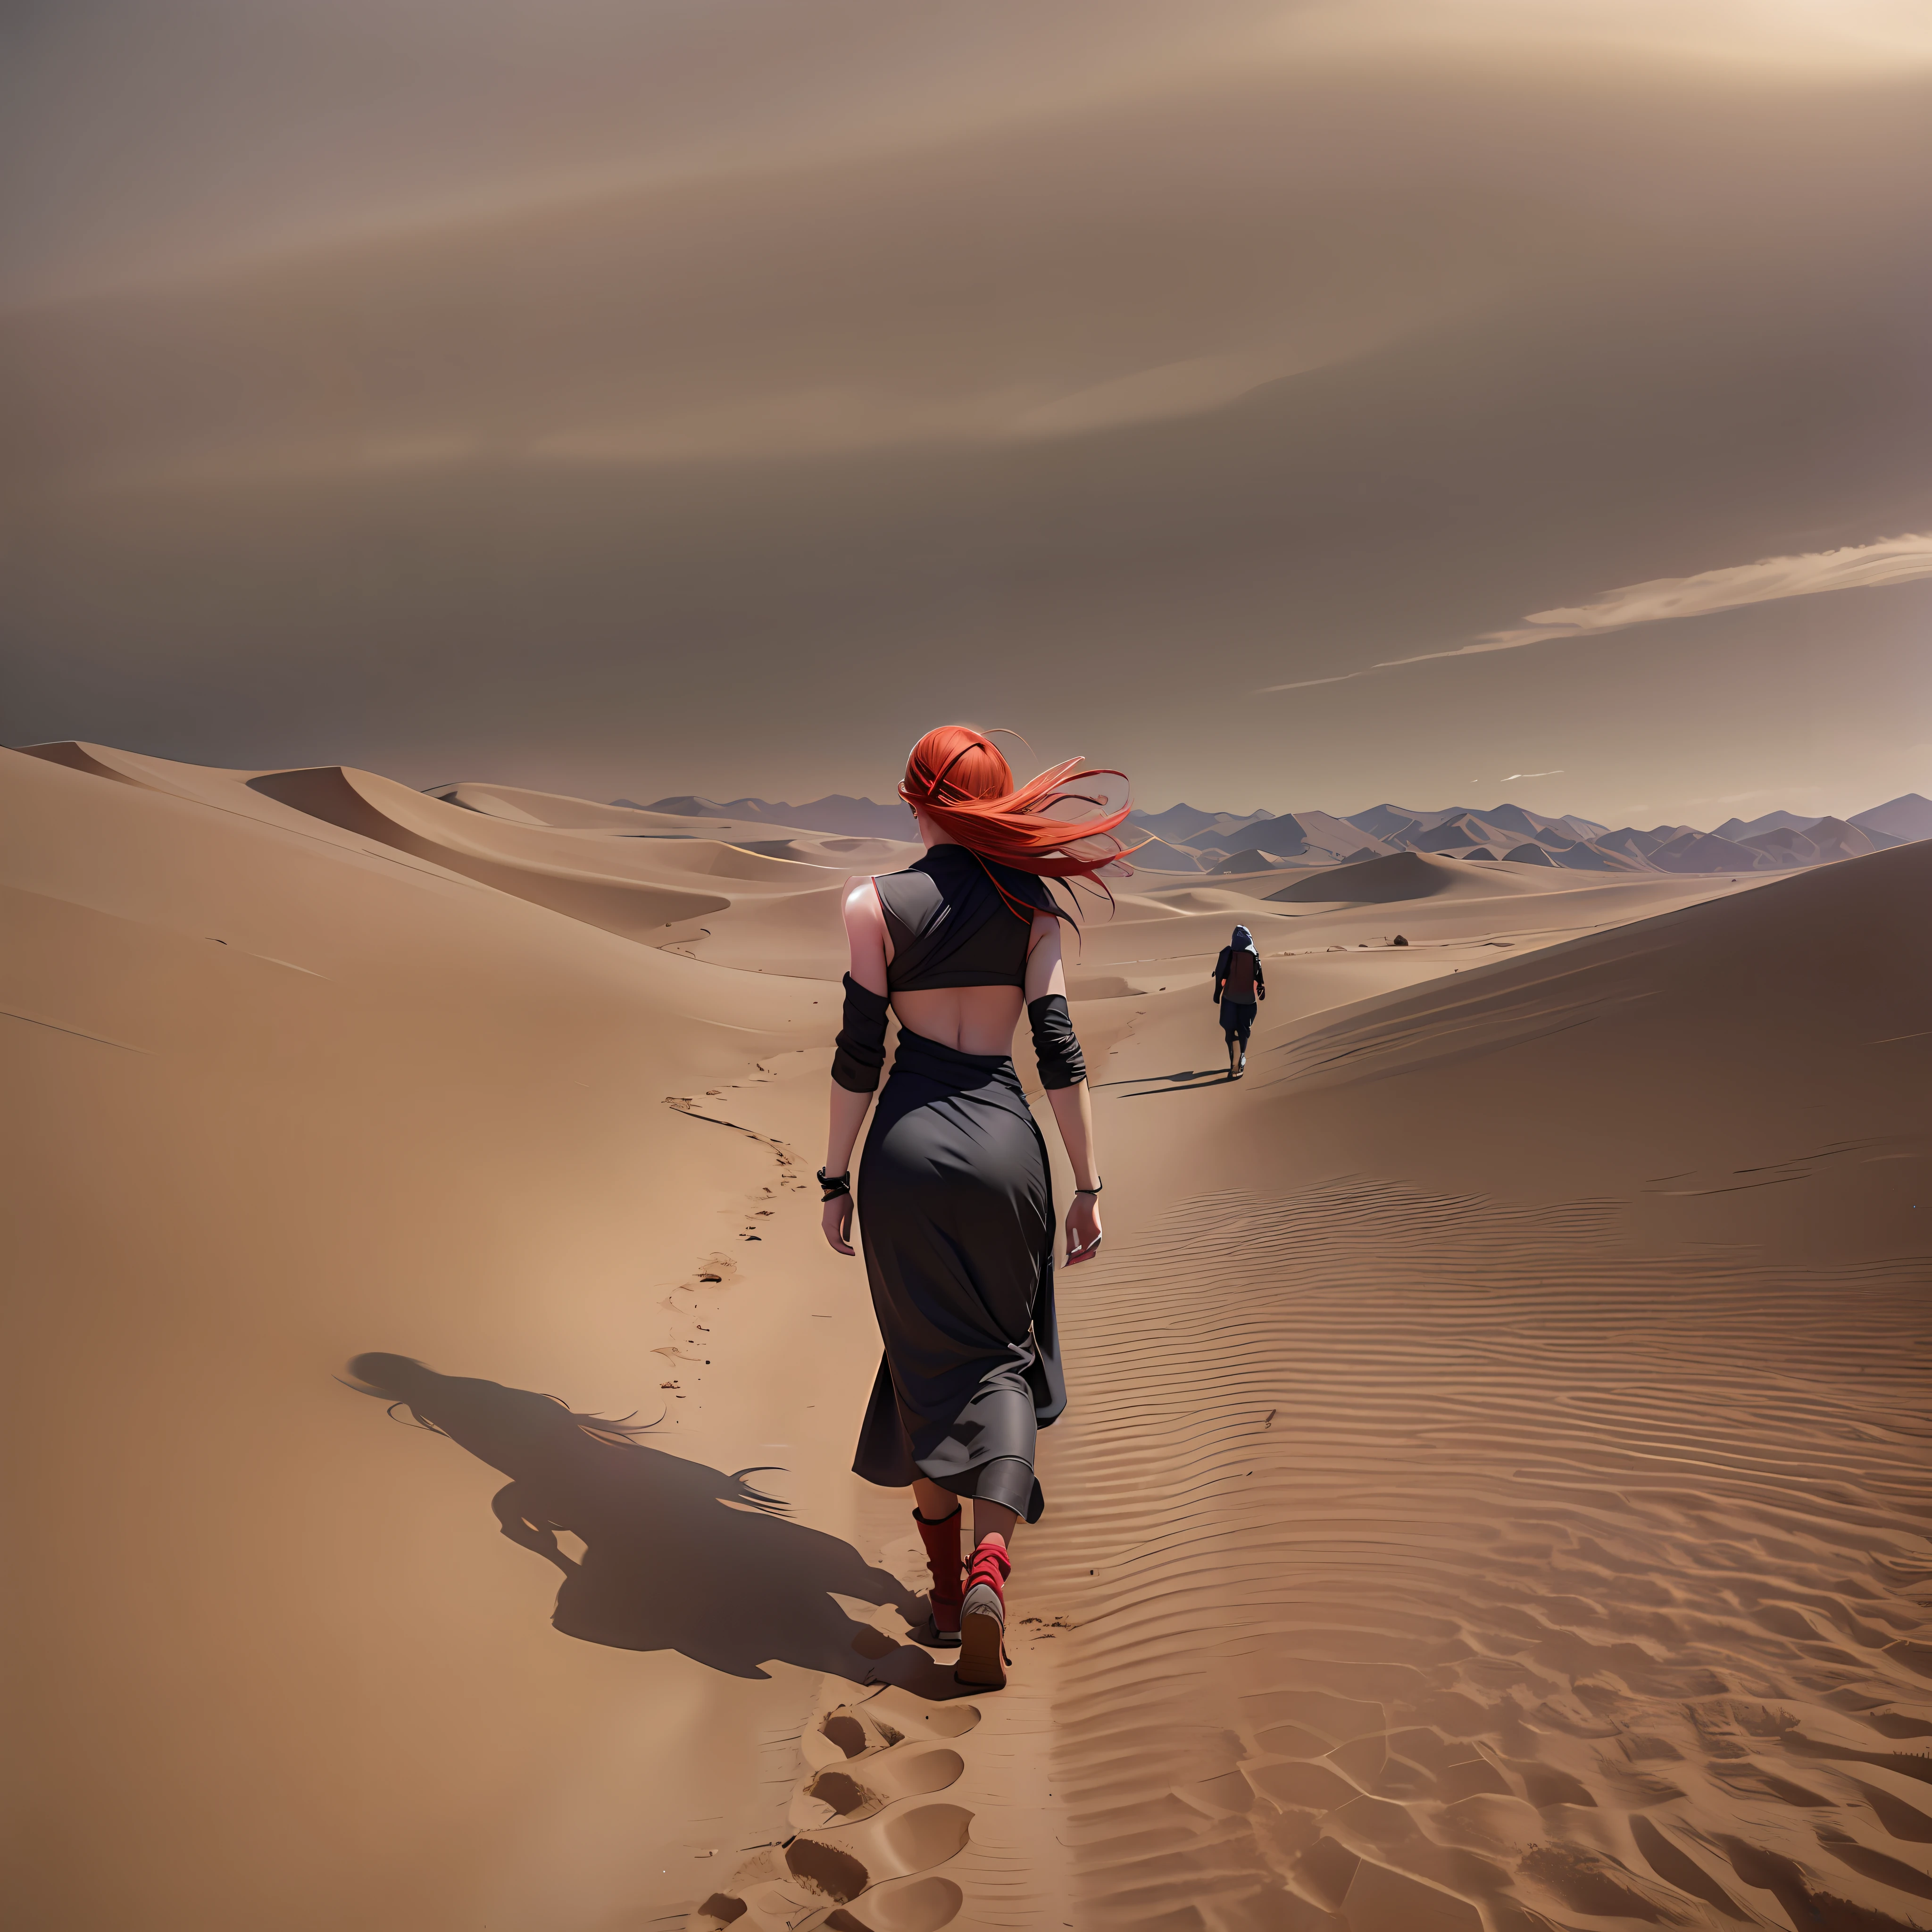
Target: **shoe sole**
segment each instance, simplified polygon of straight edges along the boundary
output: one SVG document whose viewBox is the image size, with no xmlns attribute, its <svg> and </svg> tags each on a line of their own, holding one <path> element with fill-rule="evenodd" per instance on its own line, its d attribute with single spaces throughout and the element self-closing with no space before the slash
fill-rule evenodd
<svg viewBox="0 0 1932 1932">
<path fill-rule="evenodd" d="M 979 1688 L 1003 1688 L 1008 1682 L 1004 1648 L 1004 1622 L 995 1593 L 981 1584 L 968 1593 L 962 1612 L 960 1657 L 955 1667 L 956 1680 Z M 983 1604 L 974 1600 L 982 1596 L 988 1600 Z"/>
</svg>

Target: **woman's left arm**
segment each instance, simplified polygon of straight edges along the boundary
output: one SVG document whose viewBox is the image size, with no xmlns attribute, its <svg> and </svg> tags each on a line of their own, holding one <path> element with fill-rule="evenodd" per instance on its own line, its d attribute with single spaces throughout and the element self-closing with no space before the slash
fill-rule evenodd
<svg viewBox="0 0 1932 1932">
<path fill-rule="evenodd" d="M 1073 1173 L 1076 1192 L 1066 1220 L 1066 1263 L 1070 1266 L 1090 1258 L 1097 1251 L 1102 1233 L 1097 1196 L 1100 1184 L 1094 1140 L 1090 1096 L 1084 1062 L 1068 1012 L 1058 920 L 1049 914 L 1036 914 L 1025 977 L 1028 1014 L 1042 1077 Z"/>
</svg>

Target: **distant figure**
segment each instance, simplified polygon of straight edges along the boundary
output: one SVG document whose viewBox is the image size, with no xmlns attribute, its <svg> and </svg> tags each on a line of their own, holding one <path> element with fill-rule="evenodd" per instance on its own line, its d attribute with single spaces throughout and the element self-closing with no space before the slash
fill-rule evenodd
<svg viewBox="0 0 1932 1932">
<path fill-rule="evenodd" d="M 1042 1082 L 1072 1168 L 1075 1193 L 1065 1220 L 1066 1264 L 1084 1263 L 1100 1247 L 1100 1187 L 1084 1063 L 1068 1016 L 1058 907 L 1046 879 L 1091 878 L 1118 856 L 1125 807 L 1076 821 L 1055 815 L 1068 782 L 1099 776 L 1070 762 L 1018 786 L 1005 758 L 977 730 L 954 725 L 928 733 L 914 748 L 899 787 L 927 852 L 905 871 L 851 881 L 844 910 L 852 961 L 835 1058 L 821 1228 L 833 1250 L 849 1256 L 854 1202 L 849 1162 L 880 1075 L 889 1011 L 900 1022 L 896 1056 L 866 1141 L 856 1202 L 872 1300 L 884 1346 L 853 1468 L 869 1483 L 913 1490 L 915 1521 L 932 1568 L 932 1644 L 960 1648 L 957 1681 L 985 1688 L 1004 1684 L 1004 1588 L 1016 1521 L 1037 1521 L 1044 1504 L 1034 1467 L 1037 1430 L 1058 1418 L 1066 1402 L 1054 1318 L 1054 1216 L 1046 1148 L 1010 1056 L 1016 1025 L 1025 1011 Z M 974 1499 L 970 1564 L 962 1580 L 962 1498 Z"/>
<path fill-rule="evenodd" d="M 1231 944 L 1221 950 L 1214 968 L 1213 998 L 1218 1004 L 1229 1054 L 1228 1078 L 1240 1078 L 1245 1072 L 1246 1049 L 1258 1002 L 1267 997 L 1262 967 L 1250 930 L 1244 925 L 1234 927 Z"/>
</svg>

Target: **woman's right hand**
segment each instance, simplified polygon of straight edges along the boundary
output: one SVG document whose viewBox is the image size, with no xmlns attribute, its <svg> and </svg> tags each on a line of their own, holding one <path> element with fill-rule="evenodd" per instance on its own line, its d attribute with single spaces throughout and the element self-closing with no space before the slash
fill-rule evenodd
<svg viewBox="0 0 1932 1932">
<path fill-rule="evenodd" d="M 1097 1197 L 1088 1192 L 1076 1192 L 1066 1218 L 1066 1264 L 1070 1267 L 1091 1258 L 1098 1250 L 1102 1234 Z"/>
<path fill-rule="evenodd" d="M 850 1256 L 855 1252 L 850 1241 L 853 1207 L 852 1196 L 847 1192 L 824 1202 L 820 1225 L 828 1244 L 836 1252 Z"/>
</svg>

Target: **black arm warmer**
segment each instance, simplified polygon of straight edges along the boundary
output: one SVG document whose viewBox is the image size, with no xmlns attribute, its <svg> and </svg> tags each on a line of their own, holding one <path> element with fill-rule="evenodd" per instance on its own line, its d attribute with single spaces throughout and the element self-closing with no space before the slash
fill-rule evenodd
<svg viewBox="0 0 1932 1932">
<path fill-rule="evenodd" d="M 1085 1080 L 1086 1072 L 1082 1052 L 1072 1029 L 1066 999 L 1055 993 L 1030 1001 L 1028 1010 L 1034 1045 L 1043 1086 L 1049 1090 L 1072 1087 Z"/>
<path fill-rule="evenodd" d="M 844 978 L 844 1000 L 842 1028 L 837 1038 L 831 1076 L 836 1084 L 853 1092 L 872 1093 L 878 1088 L 884 1057 L 884 1041 L 889 1009 L 888 999 L 858 985 L 848 974 Z"/>
</svg>

